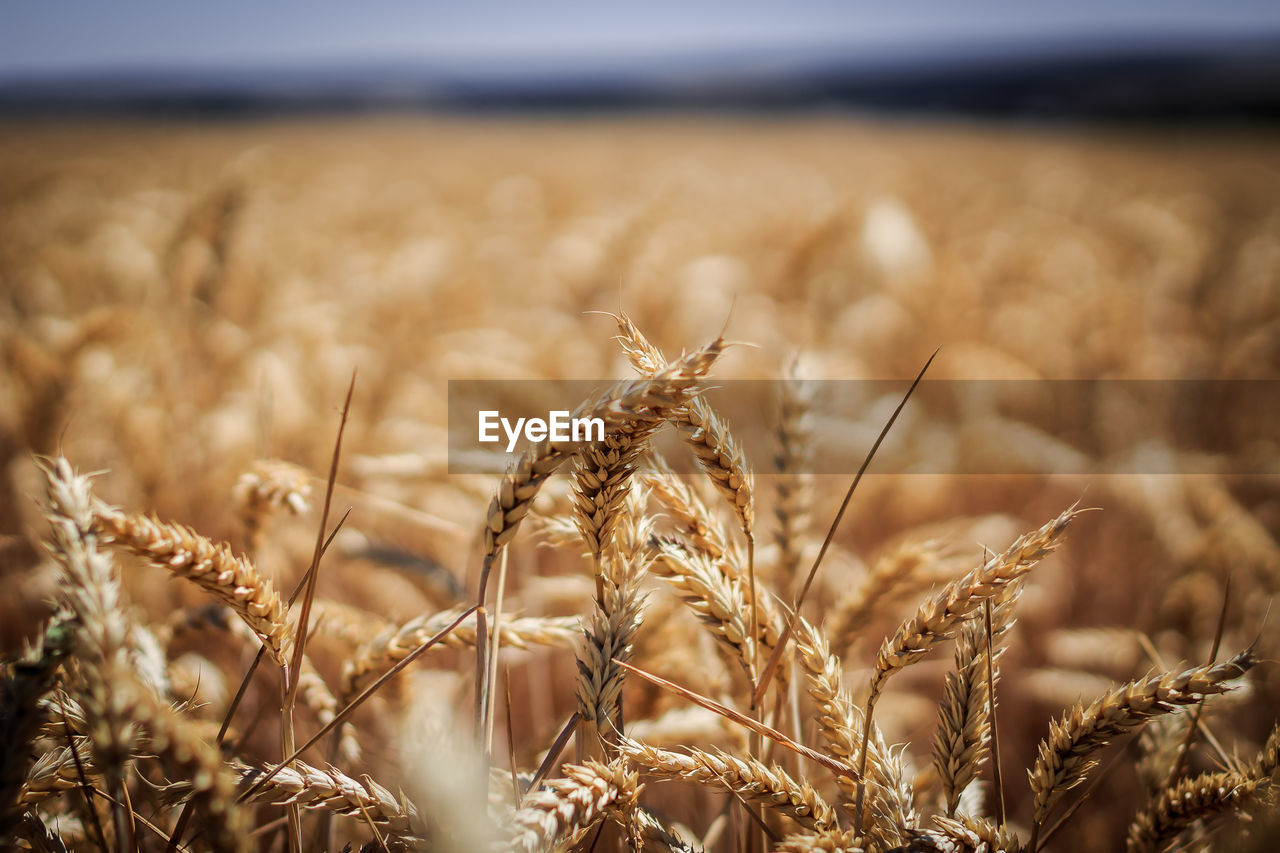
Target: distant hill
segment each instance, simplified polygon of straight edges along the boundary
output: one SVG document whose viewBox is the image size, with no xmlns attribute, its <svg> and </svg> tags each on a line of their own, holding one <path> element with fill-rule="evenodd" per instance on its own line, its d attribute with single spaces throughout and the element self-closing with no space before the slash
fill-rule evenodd
<svg viewBox="0 0 1280 853">
<path fill-rule="evenodd" d="M 804 111 L 817 109 L 986 116 L 1105 119 L 1280 119 L 1280 34 L 1264 34 L 1250 40 L 1165 44 L 1118 40 L 1106 43 L 999 44 L 988 48 L 884 49 L 852 55 L 831 46 L 746 53 L 649 55 L 601 59 L 471 62 L 392 61 L 319 67 L 93 70 L 35 77 L 0 79 L 0 111 L 10 114 L 143 112 L 213 114 L 413 108 L 456 111 L 606 111 L 650 109 Z"/>
</svg>

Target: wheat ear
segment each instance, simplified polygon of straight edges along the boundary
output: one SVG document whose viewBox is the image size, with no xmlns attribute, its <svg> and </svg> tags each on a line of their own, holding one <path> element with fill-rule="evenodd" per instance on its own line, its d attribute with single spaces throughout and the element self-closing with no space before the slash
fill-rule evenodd
<svg viewBox="0 0 1280 853">
<path fill-rule="evenodd" d="M 462 609 L 452 609 L 417 617 L 396 628 L 385 630 L 353 651 L 343 663 L 339 694 L 345 703 L 393 665 L 401 661 L 421 645 L 453 622 L 462 613 Z M 571 648 L 579 634 L 579 619 L 575 617 L 523 617 L 504 620 L 498 629 L 502 645 L 509 648 L 526 649 L 532 646 Z M 474 615 L 468 617 L 440 642 L 437 647 L 473 648 L 477 641 L 477 620 Z"/>
<path fill-rule="evenodd" d="M 66 459 L 59 457 L 45 464 L 48 502 L 46 512 L 54 532 L 50 550 L 65 572 L 62 600 L 77 619 L 76 651 L 83 665 L 81 671 L 87 683 L 82 699 L 93 761 L 115 791 L 123 790 L 126 766 L 144 729 L 151 751 L 164 762 L 169 772 L 191 780 L 195 805 L 204 816 L 205 843 L 217 851 L 241 851 L 248 845 L 232 802 L 232 785 L 215 750 L 140 681 L 132 666 L 127 646 L 130 630 L 110 558 L 98 549 L 99 523 L 87 477 L 76 474 Z M 118 837 L 123 830 L 125 819 L 118 806 L 114 818 Z"/>
<path fill-rule="evenodd" d="M 34 647 L 8 667 L 0 686 L 0 731 L 4 731 L 6 743 L 0 745 L 0 837 L 4 837 L 16 824 L 20 816 L 14 807 L 31 763 L 31 747 L 47 717 L 47 706 L 44 700 L 56 682 L 59 667 L 70 652 L 75 636 L 75 627 L 70 621 L 70 615 L 66 611 L 57 613 L 39 637 Z"/>
<path fill-rule="evenodd" d="M 881 646 L 871 683 L 869 705 L 873 704 L 889 676 L 922 658 L 932 647 L 954 635 L 968 617 L 990 599 L 998 604 L 1013 584 L 1046 556 L 1056 549 L 1067 526 L 1080 512 L 1073 506 L 1037 530 L 1022 536 L 1003 552 L 945 587 L 938 595 L 926 602 Z"/>
<path fill-rule="evenodd" d="M 990 659 L 987 654 L 988 639 L 984 614 L 976 614 L 967 620 L 956 642 L 955 669 L 945 676 L 944 689 L 933 746 L 934 764 L 942 784 L 945 816 L 954 819 L 964 790 L 976 779 L 989 756 L 992 734 L 990 712 L 998 676 L 997 664 L 1005 649 L 997 644 L 1012 625 L 1012 612 L 1022 585 L 1018 582 L 1008 600 L 992 611 Z"/>
<path fill-rule="evenodd" d="M 1252 651 L 1245 651 L 1226 662 L 1161 675 L 1129 683 L 1106 694 L 1084 707 L 1077 705 L 1060 720 L 1051 723 L 1049 736 L 1040 744 L 1036 761 L 1029 772 L 1034 808 L 1030 848 L 1034 853 L 1040 829 L 1050 810 L 1067 790 L 1079 784 L 1096 762 L 1091 756 L 1116 736 L 1139 726 L 1150 718 L 1199 701 L 1202 696 L 1227 692 L 1225 682 L 1240 677 L 1257 662 Z"/>
<path fill-rule="evenodd" d="M 565 765 L 562 769 L 563 777 L 546 781 L 542 788 L 526 795 L 523 806 L 510 817 L 514 833 L 514 848 L 527 853 L 543 853 L 550 850 L 563 840 L 572 839 L 608 813 L 621 823 L 626 824 L 640 792 L 637 774 L 616 763 L 607 765 L 589 760 L 580 765 Z"/>
<path fill-rule="evenodd" d="M 1164 789 L 1150 806 L 1139 813 L 1131 825 L 1127 839 L 1127 853 L 1159 853 L 1169 849 L 1188 828 L 1197 823 L 1206 823 L 1229 812 L 1239 811 L 1254 800 L 1264 780 L 1234 772 L 1224 771 L 1185 778 Z"/>
<path fill-rule="evenodd" d="M 624 738 L 619 743 L 620 753 L 647 775 L 684 779 L 706 785 L 717 786 L 783 815 L 812 830 L 825 830 L 836 826 L 836 813 L 808 783 L 798 783 L 778 766 L 769 766 L 755 759 L 737 757 L 721 752 L 712 753 L 694 749 L 682 753 L 661 749 Z"/>
<path fill-rule="evenodd" d="M 654 563 L 655 572 L 669 581 L 677 593 L 728 652 L 730 659 L 741 665 L 753 685 L 756 679 L 752 666 L 755 659 L 755 641 L 752 637 L 747 595 L 741 584 L 726 575 L 719 567 L 719 563 L 703 553 L 688 549 L 683 544 L 670 540 L 658 540 L 657 557 Z"/>
<path fill-rule="evenodd" d="M 304 514 L 308 509 L 312 490 L 309 473 L 299 466 L 277 459 L 262 459 L 253 462 L 248 470 L 240 476 L 233 491 L 233 498 L 245 530 L 246 551 L 250 554 L 258 554 L 266 524 L 271 516 L 283 510 L 295 515 Z"/>
<path fill-rule="evenodd" d="M 478 728 L 487 716 L 488 702 L 486 673 L 489 669 L 487 647 L 487 584 L 497 552 L 511 540 L 544 483 L 576 450 L 575 444 L 542 441 L 525 450 L 509 467 L 489 505 L 484 530 L 484 550 L 477 595 L 477 619 L 475 719 Z M 642 423 L 664 420 L 671 409 L 680 407 L 696 392 L 698 380 L 706 374 L 726 346 L 722 337 L 666 367 L 651 378 L 619 383 L 580 405 L 575 411 L 574 417 L 599 417 L 607 428 L 629 423 Z"/>
<path fill-rule="evenodd" d="M 227 604 L 253 630 L 276 663 L 282 667 L 287 666 L 290 641 L 285 609 L 274 586 L 247 557 L 235 555 L 227 544 L 217 543 L 180 524 L 166 523 L 141 515 L 123 513 L 100 506 L 94 516 L 95 529 L 104 539 L 167 570 L 176 576 L 189 580 Z"/>
<path fill-rule="evenodd" d="M 937 562 L 939 556 L 937 546 L 933 543 L 907 542 L 893 548 L 876 559 L 869 571 L 856 587 L 838 599 L 826 618 L 827 630 L 838 653 L 845 653 L 872 619 L 903 593 L 917 586 L 925 568 Z"/>
<path fill-rule="evenodd" d="M 299 761 L 295 761 L 280 770 L 264 785 L 254 791 L 248 801 L 281 805 L 296 803 L 309 810 L 321 810 L 341 815 L 356 816 L 366 815 L 374 822 L 404 839 L 421 835 L 423 830 L 418 811 L 411 802 L 397 796 L 365 775 L 358 779 L 346 775 L 334 767 L 318 768 Z M 248 788 L 265 773 L 265 769 L 234 760 L 232 766 L 240 778 L 242 786 Z"/>
<path fill-rule="evenodd" d="M 928 834 L 935 838 L 936 849 L 945 850 L 949 841 L 952 849 L 959 845 L 959 849 L 989 853 L 1023 853 L 1024 849 L 1016 835 L 986 819 L 963 816 L 951 818 L 938 816 L 933 819 L 942 832 Z M 943 838 L 936 838 L 940 834 Z"/>
<path fill-rule="evenodd" d="M 810 469 L 813 453 L 810 411 L 812 400 L 809 388 L 796 377 L 797 361 L 792 361 L 782 386 L 776 439 L 775 470 L 781 475 L 777 479 L 774 515 L 777 522 L 776 540 L 779 550 L 778 573 L 780 582 L 785 583 L 792 599 L 797 592 L 803 544 L 807 538 L 812 498 L 812 476 Z"/>
<path fill-rule="evenodd" d="M 802 618 L 797 618 L 794 635 L 799 662 L 805 674 L 807 691 L 816 709 L 819 735 L 827 753 L 834 755 L 847 765 L 847 773 L 837 774 L 836 781 L 847 804 L 859 789 L 854 763 L 861 742 L 867 755 L 863 773 L 867 782 L 869 810 L 876 818 L 867 834 L 886 848 L 902 843 L 908 830 L 920 822 L 913 804 L 913 790 L 906 778 L 900 758 L 888 749 L 878 728 L 872 722 L 869 736 L 864 737 L 864 728 L 867 724 L 861 710 L 856 707 L 842 683 L 840 660 L 830 650 L 827 640 L 817 628 Z"/>
<path fill-rule="evenodd" d="M 598 599 L 583 633 L 586 638 L 577 660 L 576 694 L 582 726 L 582 749 L 598 754 L 601 740 L 608 741 L 623 729 L 621 693 L 625 672 L 614 660 L 629 661 L 632 655 L 632 641 L 642 621 L 643 598 L 639 588 L 646 566 L 644 551 L 623 554 L 611 549 L 605 560 L 606 571 L 601 575 L 603 596 Z"/>
<path fill-rule="evenodd" d="M 773 848 L 774 853 L 864 853 L 865 848 L 860 844 L 856 831 L 836 828 L 813 834 L 795 834 L 788 836 L 777 846 Z"/>
</svg>

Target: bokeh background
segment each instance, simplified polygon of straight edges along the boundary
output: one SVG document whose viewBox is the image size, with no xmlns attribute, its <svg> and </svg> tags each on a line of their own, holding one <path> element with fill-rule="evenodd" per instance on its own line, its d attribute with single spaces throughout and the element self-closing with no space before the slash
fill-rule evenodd
<svg viewBox="0 0 1280 853">
<path fill-rule="evenodd" d="M 836 3 L 373 3 L 98 4 L 8 3 L 0 47 L 0 649 L 13 654 L 45 617 L 57 574 L 41 549 L 40 479 L 31 454 L 65 453 L 113 504 L 175 520 L 244 547 L 233 487 L 258 458 L 282 458 L 324 478 L 345 389 L 357 373 L 336 502 L 354 512 L 321 582 L 321 596 L 356 606 L 376 627 L 449 606 L 473 593 L 483 513 L 497 478 L 447 472 L 447 382 L 452 379 L 613 379 L 630 373 L 605 312 L 623 309 L 670 355 L 726 332 L 735 342 L 714 375 L 733 379 L 905 379 L 938 349 L 932 379 L 1280 381 L 1280 8 L 1271 3 Z M 1224 650 L 1258 641 L 1262 657 L 1277 657 L 1276 621 L 1263 618 L 1280 581 L 1280 466 L 1273 394 L 1211 414 L 1217 451 L 1183 447 L 1124 400 L 1073 412 L 1107 454 L 1058 442 L 1017 399 L 973 406 L 946 437 L 908 411 L 884 462 L 861 487 L 806 614 L 821 622 L 882 556 L 909 541 L 941 541 L 945 559 L 885 602 L 842 652 L 849 684 L 861 685 L 878 644 L 948 570 L 962 569 L 1078 500 L 1102 510 L 1077 520 L 1066 547 L 1032 577 L 1001 682 L 1003 766 L 1013 824 L 1028 818 L 1024 775 L 1052 715 L 1157 665 L 1207 659 L 1230 578 Z M 516 761 L 530 768 L 573 708 L 571 652 L 510 652 Z M 422 676 L 439 706 L 397 695 L 360 720 L 373 771 L 399 774 L 405 731 L 468 703 L 470 658 L 443 656 Z M 528 531 L 512 547 L 508 605 L 530 615 L 586 613 L 592 589 L 574 549 L 546 548 Z M 894 683 L 880 720 L 926 774 L 942 676 L 952 664 L 945 650 Z M 1129 741 L 1104 756 L 1118 767 L 1055 842 L 1056 849 L 1114 849 L 1142 795 L 1127 765 Z M 1209 716 L 1229 747 L 1251 755 L 1275 723 L 1280 671 L 1264 664 L 1240 696 Z M 146 567 L 129 565 L 124 581 L 141 620 L 159 624 L 204 599 Z M 258 560 L 288 590 L 308 563 L 315 512 L 274 526 Z M 219 719 L 243 661 L 197 636 L 171 653 L 194 654 L 209 718 Z M 710 685 L 729 677 L 655 634 L 638 656 L 650 669 Z M 815 422 L 812 442 L 868 442 L 897 401 L 888 394 L 849 420 Z M 950 476 L 928 455 L 958 445 L 1020 465 L 1017 476 Z M 699 838 L 724 803 L 713 794 L 650 792 Z M 811 476 L 813 553 L 848 481 Z M 763 543 L 772 535 L 773 459 L 755 457 Z M 632 684 L 628 718 L 658 716 L 671 701 Z M 568 511 L 568 483 L 553 482 L 535 510 L 549 520 Z M 315 652 L 322 672 L 335 679 L 347 648 L 332 638 Z M 735 736 L 714 725 L 697 742 L 733 748 Z M 1269 843 L 1265 816 L 1238 845 Z M 272 756 L 271 731 L 254 747 Z M 253 701 L 271 706 L 271 683 Z"/>
</svg>

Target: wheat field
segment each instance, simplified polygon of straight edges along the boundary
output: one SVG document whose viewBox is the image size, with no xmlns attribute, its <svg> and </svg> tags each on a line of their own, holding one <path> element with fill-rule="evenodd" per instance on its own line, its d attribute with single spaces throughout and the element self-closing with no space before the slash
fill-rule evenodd
<svg viewBox="0 0 1280 853">
<path fill-rule="evenodd" d="M 1280 378 L 1280 154 L 1273 130 L 985 127 L 830 118 L 405 118 L 0 122 L 0 451 L 1 847 L 37 850 L 615 850 L 798 851 L 1271 850 L 1280 830 L 1271 781 L 1280 762 L 1280 670 L 1272 598 L 1280 584 L 1280 461 L 1270 383 Z M 850 499 L 851 472 L 824 466 L 833 446 L 865 452 L 900 402 L 905 383 L 845 418 L 824 418 L 802 382 L 772 382 L 779 399 L 747 416 L 718 407 L 706 385 L 735 380 L 912 380 L 934 353 L 928 380 L 1210 381 L 1264 389 L 1258 404 L 1195 412 L 1212 447 L 1189 448 L 1135 404 L 1068 409 L 970 405 L 944 424 L 909 401 Z M 607 422 L 603 442 L 524 444 L 493 473 L 450 473 L 448 380 L 595 380 L 600 390 L 579 408 Z M 999 463 L 999 474 L 948 474 L 957 453 Z"/>
</svg>

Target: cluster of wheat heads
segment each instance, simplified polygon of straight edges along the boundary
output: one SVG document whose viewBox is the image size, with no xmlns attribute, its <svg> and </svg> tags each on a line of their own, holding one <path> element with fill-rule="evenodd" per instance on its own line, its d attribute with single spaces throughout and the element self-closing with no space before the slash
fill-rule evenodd
<svg viewBox="0 0 1280 853">
<path fill-rule="evenodd" d="M 345 842 L 368 849 L 513 850 L 1033 851 L 1052 848 L 1055 828 L 1083 806 L 1107 744 L 1145 728 L 1149 800 L 1114 847 L 1153 852 L 1202 841 L 1221 818 L 1264 805 L 1280 758 L 1280 728 L 1253 759 L 1227 753 L 1199 716 L 1207 699 L 1232 692 L 1258 660 L 1251 648 L 1222 661 L 1152 673 L 1076 704 L 1051 724 L 1028 773 L 1029 793 L 1015 794 L 1022 781 L 999 773 L 999 675 L 1019 599 L 1080 511 L 1073 506 L 940 584 L 880 646 L 867 675 L 852 677 L 841 659 L 890 587 L 922 588 L 916 568 L 934 548 L 924 542 L 890 553 L 834 611 L 832 628 L 802 616 L 803 494 L 784 489 L 777 549 L 756 549 L 756 479 L 728 424 L 698 393 L 725 346 L 723 337 L 670 361 L 623 315 L 618 335 L 640 378 L 619 382 L 585 401 L 578 411 L 605 418 L 609 434 L 598 444 L 538 442 L 516 455 L 490 503 L 482 525 L 482 570 L 474 603 L 391 624 L 313 592 L 326 541 L 320 537 L 311 571 L 290 597 L 254 561 L 274 513 L 306 510 L 311 480 L 285 462 L 260 463 L 242 477 L 236 493 L 251 552 L 243 556 L 189 528 L 109 506 L 93 495 L 92 481 L 59 455 L 43 462 L 49 552 L 62 573 L 55 614 L 30 650 L 6 666 L 0 708 L 6 739 L 0 750 L 0 838 L 32 850 L 166 850 L 333 849 Z M 455 741 L 418 758 L 439 786 L 394 770 L 351 714 L 427 651 L 465 649 L 456 664 L 472 675 L 471 724 L 441 731 Z M 169 652 L 182 630 L 214 630 L 258 653 L 242 677 L 246 686 L 258 665 L 278 675 L 276 755 L 253 754 L 236 713 L 242 690 L 219 717 L 201 713 L 191 670 Z M 569 498 L 532 525 L 543 541 L 581 554 L 593 595 L 580 617 L 512 615 L 504 609 L 508 552 L 545 485 L 561 470 L 568 472 Z M 518 757 L 506 698 L 507 748 L 495 741 L 501 651 L 536 646 L 576 657 L 572 711 L 556 739 Z M 889 743 L 874 714 L 891 678 L 954 640 L 954 668 L 945 675 L 931 752 Z M 203 589 L 216 605 L 151 626 L 136 618 L 117 578 L 126 554 Z M 711 488 L 674 474 L 651 452 L 650 439 L 668 425 L 686 442 Z M 784 474 L 802 455 L 802 400 L 783 400 L 778 463 Z M 322 672 L 307 641 L 321 632 L 343 651 L 337 678 Z M 669 785 L 717 805 L 695 815 L 662 793 Z M 1186 757 L 1205 743 L 1217 750 L 1221 766 L 1203 772 Z M 1006 813 L 1006 798 L 1029 803 L 1026 815 Z"/>
</svg>

